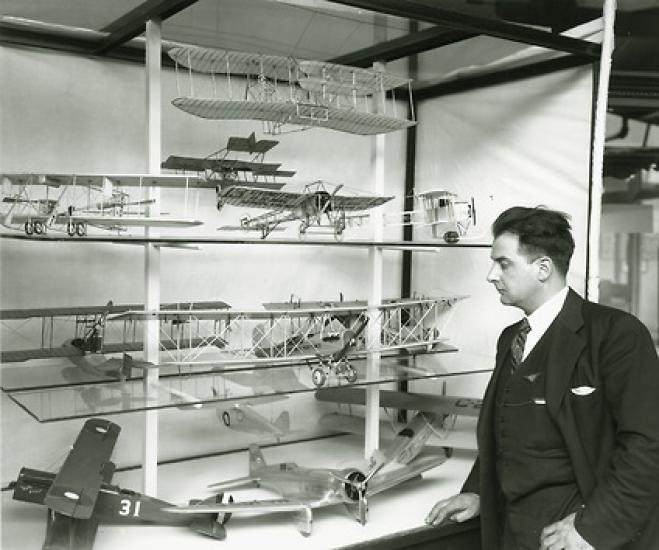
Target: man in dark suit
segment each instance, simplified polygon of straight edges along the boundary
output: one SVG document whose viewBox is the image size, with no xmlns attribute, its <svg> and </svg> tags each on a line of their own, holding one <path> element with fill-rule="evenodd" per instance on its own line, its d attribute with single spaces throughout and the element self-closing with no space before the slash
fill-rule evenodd
<svg viewBox="0 0 659 550">
<path fill-rule="evenodd" d="M 483 550 L 659 550 L 659 361 L 653 341 L 645 326 L 629 313 L 586 301 L 566 286 L 566 275 L 574 248 L 568 220 L 562 213 L 542 208 L 514 207 L 502 213 L 493 224 L 492 266 L 487 277 L 499 293 L 501 303 L 522 309 L 526 317 L 503 330 L 497 345 L 496 366 L 483 400 L 477 431 L 479 455 L 459 495 L 437 502 L 425 521 L 434 526 L 446 520 L 461 521 L 480 515 Z"/>
</svg>

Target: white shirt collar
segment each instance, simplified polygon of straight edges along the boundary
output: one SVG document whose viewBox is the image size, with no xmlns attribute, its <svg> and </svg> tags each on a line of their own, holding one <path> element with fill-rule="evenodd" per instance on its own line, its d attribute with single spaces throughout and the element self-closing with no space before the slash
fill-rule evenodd
<svg viewBox="0 0 659 550">
<path fill-rule="evenodd" d="M 525 359 L 536 344 L 541 338 L 562 309 L 570 287 L 565 286 L 527 317 L 531 330 L 527 337 L 523 357 Z"/>
</svg>

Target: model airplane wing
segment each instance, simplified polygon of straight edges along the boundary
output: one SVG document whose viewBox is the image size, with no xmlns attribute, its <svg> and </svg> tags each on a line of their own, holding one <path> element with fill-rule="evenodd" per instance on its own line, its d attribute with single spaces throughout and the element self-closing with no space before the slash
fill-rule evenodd
<svg viewBox="0 0 659 550">
<path fill-rule="evenodd" d="M 222 191 L 218 199 L 227 204 L 251 208 L 282 209 L 290 209 L 294 208 L 308 195 L 301 193 L 263 189 L 257 189 L 240 186 L 232 186 Z"/>
<path fill-rule="evenodd" d="M 11 174 L 0 174 L 1 178 L 9 180 L 14 185 L 22 186 L 37 185 L 44 185 L 52 187 L 69 186 L 77 186 L 101 188 L 108 182 L 121 187 L 142 187 L 193 188 L 215 188 L 214 182 L 207 182 L 203 177 L 168 174 L 159 175 L 145 174 L 47 174 L 13 173 Z"/>
<path fill-rule="evenodd" d="M 361 135 L 372 135 L 404 129 L 416 124 L 415 122 L 382 114 L 365 112 L 330 106 L 312 106 L 312 111 L 321 111 L 324 116 L 312 117 L 304 113 L 300 104 L 289 102 L 269 102 L 245 100 L 226 100 L 213 98 L 178 97 L 171 101 L 174 106 L 190 114 L 203 118 L 217 120 L 255 120 L 280 122 L 307 127 L 314 126 Z"/>
<path fill-rule="evenodd" d="M 209 513 L 231 513 L 250 512 L 257 513 L 282 512 L 291 512 L 310 509 L 311 508 L 309 504 L 302 502 L 285 499 L 273 499 L 271 500 L 258 500 L 238 502 L 213 504 L 197 504 L 165 508 L 166 511 L 184 514 Z"/>
<path fill-rule="evenodd" d="M 482 403 L 480 399 L 440 395 L 423 393 L 401 392 L 390 390 L 380 390 L 380 407 L 431 412 L 444 415 L 453 414 L 478 417 Z M 323 388 L 316 391 L 316 398 L 321 401 L 348 404 L 365 405 L 365 390 L 360 388 Z"/>
<path fill-rule="evenodd" d="M 64 214 L 57 215 L 57 223 L 78 222 L 84 222 L 90 225 L 100 227 L 190 227 L 202 225 L 204 223 L 198 220 L 162 217 L 132 216 L 113 216 L 89 215 L 73 213 L 72 215 Z"/>
<path fill-rule="evenodd" d="M 62 467 L 53 482 L 44 499 L 44 504 L 55 511 L 73 518 L 87 519 L 91 517 L 101 485 L 108 476 L 108 470 L 113 470 L 115 465 L 109 460 L 121 428 L 114 423 L 101 419 L 90 419 L 84 425 Z"/>
<path fill-rule="evenodd" d="M 333 202 L 335 207 L 348 211 L 358 211 L 373 208 L 381 205 L 393 199 L 393 196 L 367 196 L 357 195 L 353 196 L 345 195 L 334 195 Z"/>
<path fill-rule="evenodd" d="M 444 463 L 448 458 L 444 455 L 438 456 L 419 456 L 407 465 L 388 471 L 383 471 L 375 475 L 368 483 L 368 495 L 374 495 L 389 489 L 406 481 L 416 478 L 426 471 L 436 467 Z"/>
</svg>

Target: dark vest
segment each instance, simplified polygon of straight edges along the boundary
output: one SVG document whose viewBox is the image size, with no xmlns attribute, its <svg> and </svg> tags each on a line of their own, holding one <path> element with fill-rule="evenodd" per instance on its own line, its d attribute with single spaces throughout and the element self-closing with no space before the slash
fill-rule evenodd
<svg viewBox="0 0 659 550">
<path fill-rule="evenodd" d="M 562 436 L 547 409 L 545 399 L 545 384 L 549 348 L 552 330 L 551 326 L 522 363 L 512 372 L 512 366 L 508 355 L 497 384 L 494 422 L 497 456 L 497 474 L 504 505 L 503 513 L 506 519 L 504 548 L 538 549 L 541 529 L 576 510 L 581 504 L 569 455 Z M 512 535 L 515 545 L 509 540 Z"/>
</svg>

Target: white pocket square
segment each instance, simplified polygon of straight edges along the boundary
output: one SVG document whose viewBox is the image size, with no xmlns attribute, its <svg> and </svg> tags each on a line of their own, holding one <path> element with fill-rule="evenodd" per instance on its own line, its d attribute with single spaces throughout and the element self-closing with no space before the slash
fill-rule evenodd
<svg viewBox="0 0 659 550">
<path fill-rule="evenodd" d="M 585 396 L 589 395 L 594 392 L 596 388 L 589 386 L 578 386 L 580 387 L 575 387 L 570 389 L 570 390 L 574 395 L 581 396 Z"/>
</svg>

